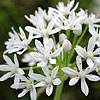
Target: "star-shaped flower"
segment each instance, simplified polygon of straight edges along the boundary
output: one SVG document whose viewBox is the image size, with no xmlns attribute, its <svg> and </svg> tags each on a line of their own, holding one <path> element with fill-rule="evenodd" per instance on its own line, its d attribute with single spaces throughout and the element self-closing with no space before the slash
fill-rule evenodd
<svg viewBox="0 0 100 100">
<path fill-rule="evenodd" d="M 12 28 L 13 33 L 11 32 L 9 32 L 9 36 L 12 37 L 7 41 L 5 42 L 6 48 L 7 50 L 3 53 L 6 54 L 4 53 L 9 53 L 18 52 L 16 53 L 20 55 L 27 50 L 27 46 L 29 45 L 32 40 L 32 37 L 30 33 L 28 39 L 26 39 L 26 36 L 22 28 L 20 27 L 19 26 L 20 33 L 19 34 L 15 31 L 13 27 Z"/>
<path fill-rule="evenodd" d="M 53 85 L 59 85 L 61 82 L 62 81 L 58 78 L 56 78 L 57 72 L 58 74 L 59 66 L 55 67 L 51 72 L 48 70 L 49 71 L 45 70 L 47 71 L 43 70 L 45 75 L 46 75 L 46 76 L 39 74 L 34 73 L 30 75 L 31 78 L 37 81 L 41 81 L 34 86 L 36 87 L 41 87 L 46 86 L 46 93 L 49 97 L 52 93 L 53 91 Z"/>
<path fill-rule="evenodd" d="M 45 40 L 47 41 L 44 41 L 43 45 L 44 44 L 43 46 L 40 41 L 36 40 L 35 39 L 36 50 L 37 48 L 38 52 L 31 52 L 30 55 L 34 58 L 36 62 L 40 62 L 36 64 L 38 65 L 36 66 L 40 66 L 43 67 L 47 65 L 48 63 L 52 64 L 56 64 L 56 59 L 53 59 L 53 58 L 58 56 L 60 53 L 62 49 L 60 48 L 59 47 L 56 51 L 52 52 L 52 51 L 54 44 L 52 38 L 49 39 Z"/>
<path fill-rule="evenodd" d="M 32 68 L 30 68 L 29 73 L 28 77 L 29 76 L 27 79 L 25 76 L 19 75 L 18 76 L 21 81 L 22 82 L 12 84 L 11 87 L 11 88 L 16 89 L 23 89 L 23 90 L 18 96 L 18 98 L 23 97 L 27 92 L 31 92 L 30 93 L 31 100 L 36 100 L 36 94 L 37 96 L 36 91 L 34 83 L 34 80 L 30 78 L 30 76 L 33 72 Z"/>
<path fill-rule="evenodd" d="M 69 81 L 69 85 L 72 86 L 76 84 L 79 80 L 80 78 L 81 80 L 81 89 L 83 93 L 87 96 L 89 92 L 89 89 L 85 80 L 85 78 L 89 79 L 91 81 L 99 81 L 100 79 L 100 77 L 99 77 L 95 75 L 89 74 L 91 72 L 95 69 L 95 67 L 91 68 L 87 67 L 84 71 L 82 68 L 82 62 L 80 56 L 77 56 L 76 58 L 77 66 L 79 71 L 73 70 L 72 68 L 66 67 L 62 68 L 63 72 L 65 72 L 65 73 L 70 75 L 75 77 L 73 78 Z"/>
<path fill-rule="evenodd" d="M 93 67 L 95 61 L 95 63 L 100 63 L 100 57 L 96 56 L 100 54 L 100 48 L 98 48 L 94 51 L 96 40 L 96 38 L 95 37 L 91 37 L 89 40 L 87 50 L 86 52 L 86 49 L 81 47 L 82 46 L 77 45 L 75 49 L 78 55 L 82 57 L 82 58 L 86 58 L 87 59 L 87 63 L 88 63 L 90 67 Z"/>
<path fill-rule="evenodd" d="M 8 56 L 4 55 L 3 56 L 4 60 L 8 63 L 4 65 L 0 65 L 0 71 L 8 71 L 8 73 L 3 75 L 0 79 L 0 81 L 3 81 L 9 79 L 7 78 L 16 77 L 14 79 L 14 83 L 18 82 L 17 83 L 19 82 L 19 78 L 17 77 L 18 73 L 19 75 L 23 75 L 24 73 L 24 72 L 20 67 L 19 69 L 19 64 L 16 54 L 14 56 L 14 64 L 12 61 Z"/>
</svg>

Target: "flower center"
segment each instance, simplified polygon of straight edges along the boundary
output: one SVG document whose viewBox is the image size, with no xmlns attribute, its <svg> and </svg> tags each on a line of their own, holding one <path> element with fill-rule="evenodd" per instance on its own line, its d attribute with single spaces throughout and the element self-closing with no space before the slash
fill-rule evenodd
<svg viewBox="0 0 100 100">
<path fill-rule="evenodd" d="M 100 34 L 97 34 L 97 40 L 99 40 L 100 38 Z"/>
<path fill-rule="evenodd" d="M 80 73 L 79 71 L 79 77 L 82 78 L 83 78 L 87 75 L 83 72 L 85 71 L 81 71 Z"/>
<path fill-rule="evenodd" d="M 44 59 L 48 60 L 50 56 L 50 53 L 49 52 L 45 52 L 44 55 Z"/>
<path fill-rule="evenodd" d="M 18 73 L 17 72 L 18 67 L 16 66 L 15 66 L 11 68 L 11 71 L 14 75 L 14 73 Z"/>
<path fill-rule="evenodd" d="M 41 32 L 42 36 L 46 36 L 47 34 L 47 29 L 45 29 L 41 30 Z"/>
<path fill-rule="evenodd" d="M 32 90 L 30 89 L 33 89 L 32 84 L 32 80 L 30 78 L 29 80 L 27 80 L 25 85 L 28 89 Z"/>
<path fill-rule="evenodd" d="M 46 84 L 48 85 L 52 84 L 52 77 L 51 76 L 47 76 L 45 79 Z"/>
<path fill-rule="evenodd" d="M 86 56 L 88 57 L 86 58 L 93 58 L 94 55 L 92 51 L 88 51 Z"/>
</svg>

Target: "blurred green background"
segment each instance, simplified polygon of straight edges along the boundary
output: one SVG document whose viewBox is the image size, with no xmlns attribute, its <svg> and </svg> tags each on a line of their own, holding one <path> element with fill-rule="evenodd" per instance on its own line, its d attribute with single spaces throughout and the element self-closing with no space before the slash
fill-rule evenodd
<svg viewBox="0 0 100 100">
<path fill-rule="evenodd" d="M 5 42 L 9 38 L 8 33 L 10 30 L 11 32 L 11 27 L 14 26 L 16 30 L 20 26 L 24 27 L 23 28 L 30 23 L 24 18 L 24 15 L 34 14 L 34 11 L 37 10 L 37 7 L 43 7 L 41 8 L 46 9 L 51 6 L 52 7 L 56 7 L 56 4 L 60 1 L 62 1 L 66 3 L 67 0 L 0 0 L 0 64 L 5 63 L 2 57 L 3 52 L 5 49 L 4 41 Z M 68 86 L 68 81 L 66 81 L 64 87 L 63 91 L 62 98 L 61 100 L 100 100 L 100 82 L 89 82 L 87 79 L 87 83 L 89 84 L 90 91 L 90 93 L 87 98 L 86 96 L 85 98 L 84 94 L 80 91 L 80 83 L 72 87 Z M 13 79 L 10 79 L 4 82 L 0 82 L 0 100 L 30 100 L 29 95 L 30 94 L 28 94 L 22 98 L 18 99 L 17 96 L 21 91 L 12 90 L 10 87 L 10 86 L 13 82 Z M 78 1 L 80 2 L 79 7 L 90 10 L 89 11 L 89 12 L 100 13 L 99 11 L 100 11 L 99 7 L 100 5 L 100 0 L 76 0 L 76 2 Z M 53 98 L 54 92 L 52 96 L 48 97 L 44 94 L 42 94 L 38 100 L 53 100 Z M 3 73 L 0 73 L 0 77 L 2 74 Z"/>
</svg>

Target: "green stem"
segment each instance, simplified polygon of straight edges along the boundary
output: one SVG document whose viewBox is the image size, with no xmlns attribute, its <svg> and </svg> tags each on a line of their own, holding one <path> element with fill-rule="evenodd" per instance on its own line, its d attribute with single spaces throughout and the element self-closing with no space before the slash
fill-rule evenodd
<svg viewBox="0 0 100 100">
<path fill-rule="evenodd" d="M 52 37 L 55 45 L 56 47 L 56 40 L 54 34 L 52 34 Z"/>
<path fill-rule="evenodd" d="M 63 88 L 64 82 L 61 83 L 61 84 L 56 87 L 56 90 L 55 95 L 53 100 L 60 100 L 61 98 L 61 96 Z"/>
<path fill-rule="evenodd" d="M 31 67 L 26 67 L 24 68 L 20 68 L 23 70 L 29 70 Z M 31 68 L 34 69 L 38 69 L 42 67 L 33 67 Z"/>
<path fill-rule="evenodd" d="M 68 30 L 70 29 L 66 30 L 66 34 L 68 41 L 70 37 L 70 30 Z"/>
<path fill-rule="evenodd" d="M 87 24 L 81 36 L 77 42 L 76 44 L 78 45 L 81 41 L 85 34 L 88 28 L 88 26 Z"/>
<path fill-rule="evenodd" d="M 31 52 L 36 52 L 34 49 L 29 46 L 27 46 L 28 51 Z"/>
<path fill-rule="evenodd" d="M 88 28 L 88 26 L 87 24 L 82 34 L 76 43 L 77 46 L 79 43 L 80 43 L 84 36 Z M 74 51 L 75 45 L 75 43 L 70 54 L 69 60 L 69 64 L 74 54 L 75 50 Z M 76 39 L 73 41 L 76 41 L 77 37 Z"/>
</svg>

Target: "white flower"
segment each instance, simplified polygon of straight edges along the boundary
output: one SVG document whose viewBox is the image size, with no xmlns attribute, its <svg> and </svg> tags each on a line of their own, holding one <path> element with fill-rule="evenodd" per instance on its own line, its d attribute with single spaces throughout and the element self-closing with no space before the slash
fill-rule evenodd
<svg viewBox="0 0 100 100">
<path fill-rule="evenodd" d="M 72 8 L 74 4 L 75 0 L 70 1 L 72 2 L 68 2 L 67 7 L 66 5 L 65 7 L 63 2 L 59 2 L 57 6 L 57 8 L 59 12 L 60 13 L 64 15 L 66 15 L 70 14 L 71 11 L 75 11 L 77 8 L 79 4 L 79 2 L 77 3 L 73 9 Z"/>
<path fill-rule="evenodd" d="M 38 11 L 35 11 L 35 15 L 31 15 L 33 14 L 29 15 L 29 18 L 26 14 L 25 17 L 29 22 L 30 20 L 30 24 L 31 23 L 35 26 L 37 27 L 38 23 L 38 16 L 42 16 L 40 17 L 44 18 L 44 13 L 45 15 L 46 11 L 39 7 L 38 6 Z"/>
<path fill-rule="evenodd" d="M 80 16 L 79 18 L 79 16 L 77 17 L 74 11 L 72 11 L 69 16 L 67 20 L 64 16 L 60 16 L 60 18 L 61 19 L 57 18 L 56 25 L 60 27 L 62 30 L 69 30 L 67 29 L 73 30 L 73 33 L 79 35 L 80 35 L 82 31 L 82 27 L 81 23 L 83 22 L 84 18 L 84 16 Z"/>
<path fill-rule="evenodd" d="M 94 24 L 89 24 L 89 31 L 92 36 L 96 38 L 96 43 L 99 48 L 100 46 L 100 32 L 98 32 L 98 27 L 96 31 L 93 25 Z"/>
<path fill-rule="evenodd" d="M 75 11 L 77 8 L 79 4 L 79 2 L 77 3 L 73 9 L 72 8 L 74 4 L 75 0 L 72 0 L 70 3 L 69 1 L 66 7 L 63 2 L 59 2 L 57 6 L 56 5 L 57 9 L 50 7 L 49 8 L 49 9 L 52 13 L 52 15 L 57 16 L 62 15 L 60 16 L 65 16 L 70 14 L 71 11 Z"/>
<path fill-rule="evenodd" d="M 6 53 L 10 53 L 17 52 L 17 54 L 21 54 L 20 55 L 27 50 L 28 43 L 29 45 L 32 39 L 31 35 L 30 33 L 28 38 L 27 40 L 24 32 L 21 27 L 19 27 L 20 33 L 17 34 L 17 33 L 12 26 L 12 29 L 13 33 L 11 32 L 9 32 L 9 36 L 12 37 L 7 41 L 5 42 L 6 48 L 7 50 L 3 53 L 5 54 Z"/>
<path fill-rule="evenodd" d="M 35 59 L 28 53 L 25 53 L 23 59 L 22 57 L 22 62 L 28 63 L 29 66 L 34 66 L 36 63 Z"/>
<path fill-rule="evenodd" d="M 26 26 L 25 29 L 31 34 L 32 34 L 33 39 L 34 38 L 36 38 L 45 37 L 43 38 L 48 37 L 48 35 L 54 34 L 60 31 L 60 28 L 54 28 L 55 23 L 56 21 L 56 17 L 54 17 L 49 23 L 48 21 L 48 26 L 45 20 L 43 20 L 45 19 L 40 16 L 37 16 L 37 23 L 36 27 Z"/>
<path fill-rule="evenodd" d="M 75 49 L 78 55 L 82 57 L 83 58 L 87 58 L 87 62 L 89 65 L 89 67 L 93 67 L 95 61 L 95 63 L 100 63 L 100 57 L 96 56 L 100 54 L 100 48 L 98 48 L 94 51 L 96 40 L 96 38 L 95 37 L 91 37 L 89 40 L 87 50 L 87 52 L 85 48 L 81 48 L 83 47 L 77 45 Z"/>
<path fill-rule="evenodd" d="M 96 15 L 92 13 L 93 14 L 91 14 L 88 16 L 87 14 L 87 18 L 85 20 L 85 24 L 88 24 L 93 23 L 91 24 L 99 23 L 100 22 L 100 18 L 96 18 L 98 17 Z"/>
<path fill-rule="evenodd" d="M 33 72 L 32 68 L 30 68 L 29 73 L 28 77 L 29 76 L 27 79 L 25 76 L 18 75 L 19 79 L 20 77 L 21 82 L 12 84 L 11 87 L 11 88 L 16 89 L 23 89 L 22 94 L 21 92 L 18 96 L 18 98 L 23 97 L 26 93 L 30 91 L 30 94 L 31 100 L 36 100 L 36 94 L 37 96 L 36 91 L 34 83 L 34 80 L 30 78 L 30 75 L 34 73 Z"/>
<path fill-rule="evenodd" d="M 88 74 L 94 70 L 94 67 L 92 68 L 87 67 L 84 71 L 82 68 L 82 62 L 80 56 L 77 56 L 76 60 L 78 69 L 80 71 L 73 70 L 72 68 L 66 67 L 62 68 L 63 72 L 64 72 L 70 75 L 71 75 L 75 77 L 73 78 L 69 81 L 69 85 L 72 86 L 76 84 L 79 80 L 80 78 L 81 80 L 81 88 L 82 92 L 86 95 L 84 96 L 87 96 L 89 92 L 89 89 L 85 80 L 85 78 L 89 79 L 91 81 L 99 81 L 100 79 L 100 77 L 97 77 L 99 76 Z"/>
<path fill-rule="evenodd" d="M 60 54 L 61 50 L 61 48 L 59 48 L 54 52 L 52 52 L 52 51 L 54 44 L 52 38 L 49 39 L 48 38 L 45 42 L 44 40 L 44 45 L 42 45 L 40 41 L 36 40 L 35 39 L 36 50 L 37 48 L 38 52 L 31 52 L 30 54 L 35 60 L 36 61 L 40 63 L 37 63 L 37 66 L 39 66 L 43 67 L 47 65 L 48 63 L 52 64 L 56 64 L 56 59 L 53 59 L 53 58 L 58 56 Z"/>
<path fill-rule="evenodd" d="M 45 75 L 47 76 L 44 76 L 40 74 L 36 74 L 34 73 L 30 75 L 31 78 L 37 81 L 41 81 L 34 86 L 36 87 L 41 87 L 46 86 L 46 93 L 49 97 L 52 93 L 53 91 L 53 85 L 59 85 L 61 82 L 62 81 L 58 78 L 56 78 L 57 73 L 59 69 L 59 66 L 55 67 L 51 72 L 49 71 L 45 71 L 43 70 Z"/>
<path fill-rule="evenodd" d="M 85 18 L 83 21 L 84 24 L 90 24 L 90 23 L 94 24 L 100 22 L 100 18 L 98 18 L 95 14 L 91 13 L 92 14 L 88 15 L 88 11 L 86 10 L 84 11 L 81 7 L 80 12 L 78 12 L 77 16 L 84 16 Z"/>
<path fill-rule="evenodd" d="M 4 60 L 8 63 L 4 65 L 0 65 L 0 71 L 8 71 L 8 73 L 4 74 L 0 79 L 0 81 L 3 81 L 9 79 L 7 78 L 16 77 L 14 79 L 14 83 L 17 82 L 19 82 L 19 78 L 17 77 L 18 73 L 19 75 L 23 75 L 24 73 L 24 72 L 20 67 L 19 69 L 19 64 L 16 54 L 14 56 L 14 64 L 12 61 L 8 56 L 4 55 L 3 56 Z"/>
</svg>

